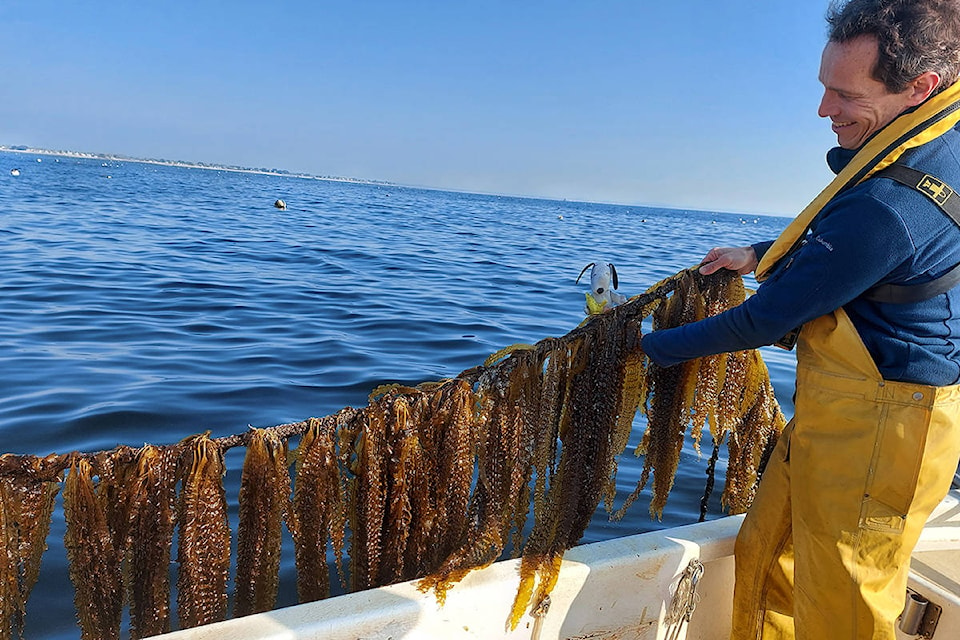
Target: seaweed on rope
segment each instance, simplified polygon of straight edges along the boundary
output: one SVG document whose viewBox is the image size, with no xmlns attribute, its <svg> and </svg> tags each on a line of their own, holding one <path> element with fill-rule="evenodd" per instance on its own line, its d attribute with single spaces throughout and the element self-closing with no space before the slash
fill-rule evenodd
<svg viewBox="0 0 960 640">
<path fill-rule="evenodd" d="M 226 450 L 246 447 L 239 496 L 234 616 L 272 609 L 278 586 L 283 522 L 293 539 L 299 601 L 327 598 L 332 593 L 328 549 L 335 559 L 333 574 L 348 592 L 413 579 L 440 600 L 464 575 L 503 556 L 507 549 L 522 557 L 520 583 L 508 623 L 515 627 L 529 607 L 539 607 L 556 583 L 564 552 L 578 543 L 600 501 L 613 513 L 618 457 L 626 449 L 637 411 L 646 416 L 646 429 L 635 453 L 645 458 L 640 481 L 612 516 L 619 517 L 650 485 L 650 514 L 661 517 L 688 433 L 698 453 L 705 428 L 713 440 L 700 516 L 704 517 L 721 445 L 726 442 L 729 462 L 721 504 L 732 514 L 748 508 L 767 457 L 784 424 L 762 360 L 756 351 L 720 354 L 663 369 L 647 361 L 639 344 L 646 318 L 657 328 L 676 326 L 715 314 L 744 301 L 743 280 L 728 271 L 704 278 L 691 268 L 666 279 L 609 312 L 592 316 L 566 335 L 501 349 L 482 364 L 451 378 L 415 386 L 387 385 L 372 390 L 367 407 L 343 409 L 329 416 L 217 438 L 202 433 L 175 444 L 40 457 L 0 455 L 0 640 L 22 636 L 27 599 L 37 578 L 57 492 L 63 487 L 67 553 L 82 637 L 119 637 L 123 608 L 128 605 L 131 639 L 170 631 L 171 587 L 168 576 L 174 538 L 178 539 L 177 616 L 183 629 L 227 617 L 231 535 L 224 484 Z"/>
</svg>

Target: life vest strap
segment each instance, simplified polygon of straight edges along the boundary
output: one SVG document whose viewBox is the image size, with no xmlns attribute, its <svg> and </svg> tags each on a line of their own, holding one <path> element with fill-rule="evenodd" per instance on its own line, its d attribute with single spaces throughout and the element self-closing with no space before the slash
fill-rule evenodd
<svg viewBox="0 0 960 640">
<path fill-rule="evenodd" d="M 924 172 L 898 163 L 895 163 L 872 176 L 889 178 L 923 194 L 953 221 L 960 228 L 960 197 L 954 189 L 938 178 Z M 909 285 L 885 284 L 876 286 L 865 293 L 863 297 L 871 301 L 898 304 L 920 302 L 945 293 L 960 283 L 960 263 L 941 276 L 925 283 Z"/>
</svg>

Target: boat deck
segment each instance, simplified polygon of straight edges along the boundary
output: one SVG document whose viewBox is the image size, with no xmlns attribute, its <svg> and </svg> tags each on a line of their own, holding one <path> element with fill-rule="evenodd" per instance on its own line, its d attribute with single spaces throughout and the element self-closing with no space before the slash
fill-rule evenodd
<svg viewBox="0 0 960 640">
<path fill-rule="evenodd" d="M 960 562 L 958 562 L 958 554 L 956 550 L 931 551 L 918 552 L 913 555 L 911 566 L 912 571 L 923 576 L 933 583 L 952 593 L 960 594 Z"/>
<path fill-rule="evenodd" d="M 908 588 L 934 605 L 940 607 L 938 623 L 931 637 L 935 640 L 951 640 L 960 637 L 960 491 L 953 489 L 950 494 L 933 513 L 925 528 L 911 561 L 911 573 Z M 898 639 L 916 637 L 898 632 Z"/>
</svg>

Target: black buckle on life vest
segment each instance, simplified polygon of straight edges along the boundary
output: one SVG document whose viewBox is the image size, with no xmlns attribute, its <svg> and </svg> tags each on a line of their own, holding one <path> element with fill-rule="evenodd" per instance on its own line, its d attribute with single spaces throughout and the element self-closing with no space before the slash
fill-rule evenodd
<svg viewBox="0 0 960 640">
<path fill-rule="evenodd" d="M 943 182 L 935 177 L 925 173 L 922 178 L 915 188 L 929 197 L 933 202 L 942 207 L 946 202 L 954 193 L 953 189 Z"/>
<path fill-rule="evenodd" d="M 794 348 L 798 340 L 801 327 L 797 327 L 786 334 L 774 343 L 774 346 L 790 351 Z"/>
</svg>

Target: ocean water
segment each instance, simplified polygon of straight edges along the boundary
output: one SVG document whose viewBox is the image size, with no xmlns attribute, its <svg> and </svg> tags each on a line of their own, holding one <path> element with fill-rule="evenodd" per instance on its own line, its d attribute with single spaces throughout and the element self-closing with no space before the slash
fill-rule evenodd
<svg viewBox="0 0 960 640">
<path fill-rule="evenodd" d="M 745 244 L 775 237 L 788 221 L 784 218 L 506 197 L 159 165 L 0 152 L 0 453 L 42 454 L 109 449 L 118 445 L 167 444 L 207 429 L 216 437 L 332 413 L 343 407 L 365 405 L 368 391 L 386 382 L 417 383 L 456 375 L 506 345 L 565 334 L 582 320 L 585 285 L 574 281 L 587 262 L 614 262 L 623 294 L 635 295 L 662 278 L 697 263 L 712 246 Z M 59 510 L 54 517 L 39 581 L 28 605 L 26 633 L 29 638 L 78 638 L 63 546 L 64 521 Z M 617 523 L 600 508 L 582 541 L 589 542 L 697 521 L 707 462 L 688 446 L 662 522 L 649 517 L 646 495 Z M 792 415 L 794 354 L 766 348 L 762 351 L 784 413 Z M 643 462 L 626 453 L 620 463 L 618 503 L 636 484 Z M 296 603 L 292 547 L 284 550 L 279 605 Z M 242 452 L 228 453 L 227 491 L 234 515 Z M 723 516 L 715 494 L 709 518 Z M 272 207 L 277 197 L 286 200 L 287 211 Z M 628 452 L 642 435 L 636 428 Z"/>
</svg>

